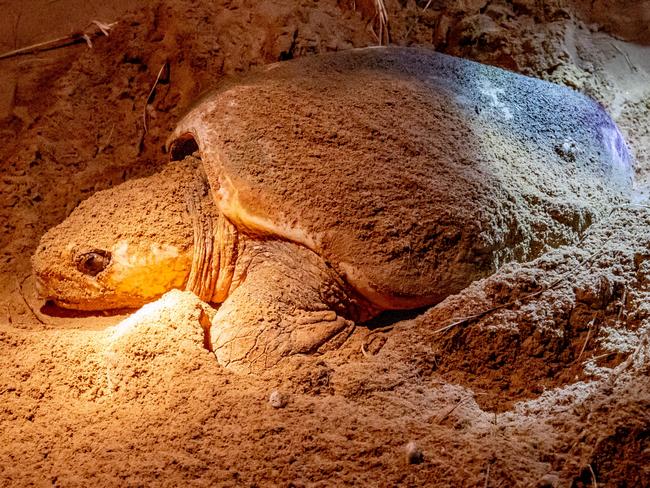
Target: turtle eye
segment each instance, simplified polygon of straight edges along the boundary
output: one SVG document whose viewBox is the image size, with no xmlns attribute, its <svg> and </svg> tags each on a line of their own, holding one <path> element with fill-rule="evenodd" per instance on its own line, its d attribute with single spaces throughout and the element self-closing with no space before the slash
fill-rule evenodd
<svg viewBox="0 0 650 488">
<path fill-rule="evenodd" d="M 111 253 L 104 250 L 94 250 L 78 256 L 76 263 L 78 271 L 91 276 L 95 276 L 107 267 L 111 260 Z"/>
</svg>

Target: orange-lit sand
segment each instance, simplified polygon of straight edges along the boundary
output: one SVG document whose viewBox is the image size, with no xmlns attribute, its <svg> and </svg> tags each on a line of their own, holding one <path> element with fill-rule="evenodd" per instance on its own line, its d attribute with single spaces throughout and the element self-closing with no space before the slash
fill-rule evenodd
<svg viewBox="0 0 650 488">
<path fill-rule="evenodd" d="M 160 148 L 179 116 L 215 77 L 288 56 L 375 43 L 366 19 L 351 11 L 349 2 L 271 0 L 263 2 L 189 2 L 170 0 L 161 7 L 147 7 L 129 18 L 117 9 L 114 16 L 123 20 L 108 39 L 98 39 L 92 52 L 83 45 L 0 62 L 0 159 L 2 163 L 0 293 L 0 484 L 8 486 L 242 485 L 501 486 L 618 486 L 647 486 L 650 391 L 647 340 L 648 210 L 620 209 L 579 247 L 555 251 L 533 265 L 510 267 L 415 318 L 398 322 L 392 330 L 374 333 L 359 327 L 343 348 L 320 356 L 296 356 L 279 368 L 254 376 L 237 376 L 219 367 L 204 345 L 202 308 L 192 296 L 177 291 L 134 316 L 77 316 L 41 306 L 35 296 L 29 259 L 43 232 L 64 219 L 84 197 L 132 177 L 153 173 L 166 159 Z M 599 11 L 589 13 L 590 1 L 576 9 L 546 2 L 543 9 L 526 0 L 506 4 L 476 0 L 448 8 L 434 0 L 426 11 L 388 1 L 394 42 L 434 43 L 438 49 L 568 84 L 601 100 L 621 126 L 638 161 L 641 185 L 650 167 L 648 65 L 647 2 L 594 2 Z M 74 15 L 57 10 L 30 11 L 25 2 L 11 2 L 3 7 L 18 29 L 2 29 L 0 42 L 6 49 L 40 40 L 35 32 L 48 25 L 55 37 Z M 445 334 L 432 334 L 442 319 L 510 301 L 552 282 L 566 270 L 570 276 L 549 292 Z M 149 110 L 149 132 L 140 146 L 145 99 L 164 60 L 171 62 L 171 83 L 159 86 Z M 407 463 L 407 444 L 410 452 L 422 452 L 422 464 Z M 600 251 L 604 252 L 578 268 L 578 261 Z"/>
</svg>

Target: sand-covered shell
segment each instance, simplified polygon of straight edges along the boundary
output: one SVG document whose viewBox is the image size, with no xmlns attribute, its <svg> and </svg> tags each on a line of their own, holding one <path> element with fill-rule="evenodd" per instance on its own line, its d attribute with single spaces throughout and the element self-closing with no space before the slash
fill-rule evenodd
<svg viewBox="0 0 650 488">
<path fill-rule="evenodd" d="M 320 254 L 352 287 L 381 308 L 409 308 L 436 302 L 509 261 L 535 258 L 549 247 L 576 241 L 593 220 L 605 214 L 613 203 L 624 200 L 631 183 L 631 159 L 618 129 L 600 105 L 585 96 L 559 85 L 418 48 L 385 47 L 355 50 L 277 63 L 240 79 L 227 79 L 205 96 L 183 117 L 170 140 L 171 155 L 176 159 L 198 147 L 219 209 L 242 231 L 298 242 Z"/>
</svg>

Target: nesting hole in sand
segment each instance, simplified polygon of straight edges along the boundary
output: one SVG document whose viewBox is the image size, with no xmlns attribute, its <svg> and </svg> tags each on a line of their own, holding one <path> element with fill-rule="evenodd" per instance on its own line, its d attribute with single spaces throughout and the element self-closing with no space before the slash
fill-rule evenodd
<svg viewBox="0 0 650 488">
<path fill-rule="evenodd" d="M 386 327 L 390 327 L 402 321 L 415 319 L 425 311 L 426 311 L 428 307 L 422 307 L 422 308 L 406 310 L 389 310 L 382 313 L 362 325 L 371 331 Z"/>
<path fill-rule="evenodd" d="M 190 156 L 199 150 L 198 144 L 192 134 L 188 133 L 182 135 L 173 142 L 170 148 L 171 161 L 182 161 L 185 157 Z"/>
<path fill-rule="evenodd" d="M 69 309 L 57 306 L 53 301 L 48 300 L 40 307 L 39 312 L 43 315 L 56 318 L 77 318 L 96 317 L 100 316 L 107 317 L 111 317 L 122 316 L 134 313 L 138 309 L 121 308 L 123 309 L 113 309 L 98 311 L 88 311 Z"/>
</svg>

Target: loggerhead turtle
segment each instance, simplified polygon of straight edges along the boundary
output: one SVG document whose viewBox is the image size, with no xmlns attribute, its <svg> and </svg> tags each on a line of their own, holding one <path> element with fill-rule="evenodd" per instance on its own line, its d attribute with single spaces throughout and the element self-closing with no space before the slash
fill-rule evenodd
<svg viewBox="0 0 650 488">
<path fill-rule="evenodd" d="M 115 223 L 116 205 L 105 205 L 101 192 L 82 204 L 66 221 L 45 235 L 32 261 L 42 294 L 66 308 L 96 309 L 136 306 L 159 297 L 167 288 L 186 287 L 205 300 L 221 304 L 212 323 L 209 340 L 220 363 L 243 372 L 266 367 L 288 354 L 317 351 L 344 340 L 354 322 L 363 322 L 385 310 L 416 308 L 434 304 L 490 273 L 506 261 L 532 259 L 551 247 L 574 241 L 613 204 L 625 200 L 631 185 L 631 160 L 620 133 L 603 108 L 589 98 L 561 86 L 419 48 L 382 47 L 361 49 L 277 63 L 241 78 L 227 78 L 186 112 L 167 144 L 173 160 L 182 160 L 197 151 L 208 179 L 211 197 L 193 191 L 194 228 L 175 211 L 165 233 L 150 232 L 149 226 L 162 225 L 154 212 L 163 210 L 172 197 L 149 202 L 147 222 L 128 226 Z M 111 238 L 98 239 L 96 229 L 103 217 L 119 227 Z M 126 209 L 121 217 L 134 222 L 134 211 Z"/>
</svg>

